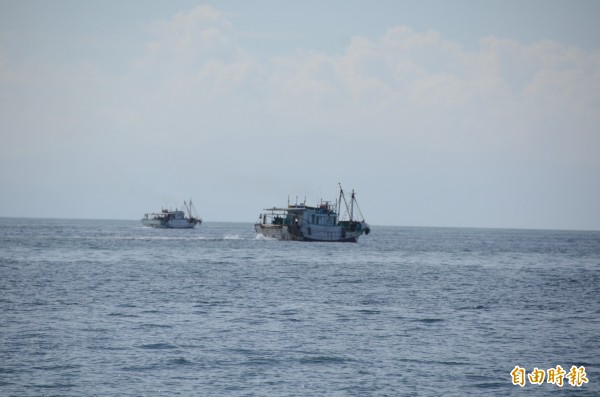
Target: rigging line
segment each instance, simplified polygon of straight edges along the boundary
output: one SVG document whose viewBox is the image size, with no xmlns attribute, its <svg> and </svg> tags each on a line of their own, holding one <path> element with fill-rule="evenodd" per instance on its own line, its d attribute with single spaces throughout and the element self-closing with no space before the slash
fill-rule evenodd
<svg viewBox="0 0 600 397">
<path fill-rule="evenodd" d="M 357 208 L 359 213 L 362 220 L 363 221 L 364 221 L 364 217 L 361 211 L 357 201 L 355 199 L 355 204 Z"/>
</svg>

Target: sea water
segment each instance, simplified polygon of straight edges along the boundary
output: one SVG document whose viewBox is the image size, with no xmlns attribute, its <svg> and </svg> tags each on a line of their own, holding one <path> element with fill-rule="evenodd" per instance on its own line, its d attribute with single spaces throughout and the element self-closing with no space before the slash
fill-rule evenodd
<svg viewBox="0 0 600 397">
<path fill-rule="evenodd" d="M 358 243 L 308 243 L 275 241 L 257 237 L 250 223 L 205 223 L 193 230 L 146 229 L 134 221 L 19 219 L 0 219 L 0 396 L 495 396 L 600 395 L 600 232 L 387 227 L 372 226 L 372 234 L 361 237 Z M 564 368 L 563 385 L 547 377 Z M 526 379 L 537 369 L 546 375 L 542 382 Z M 520 386 L 519 370 L 526 381 Z"/>
</svg>

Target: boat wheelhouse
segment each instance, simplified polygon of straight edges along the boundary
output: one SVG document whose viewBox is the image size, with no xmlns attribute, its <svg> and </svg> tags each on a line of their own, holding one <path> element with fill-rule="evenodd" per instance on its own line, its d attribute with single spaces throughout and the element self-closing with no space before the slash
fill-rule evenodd
<svg viewBox="0 0 600 397">
<path fill-rule="evenodd" d="M 338 200 L 333 204 L 327 201 L 321 203 L 317 206 L 309 206 L 304 203 L 292 205 L 282 208 L 276 207 L 265 209 L 266 212 L 260 215 L 259 220 L 255 225 L 256 232 L 266 237 L 281 240 L 314 241 L 325 242 L 356 242 L 362 234 L 369 235 L 370 227 L 365 221 L 356 201 L 355 192 L 352 192 L 349 206 L 347 202 L 343 190 L 340 185 L 340 194 Z M 345 208 L 345 216 L 340 217 L 340 211 Z M 354 214 L 355 210 L 360 214 L 360 218 L 356 219 Z"/>
<path fill-rule="evenodd" d="M 192 211 L 193 205 L 191 199 L 188 203 L 184 201 L 184 207 L 186 212 L 178 209 L 172 210 L 162 209 L 161 212 L 151 213 L 146 213 L 141 220 L 143 226 L 158 228 L 183 229 L 190 229 L 202 223 L 202 219 L 192 215 Z"/>
</svg>

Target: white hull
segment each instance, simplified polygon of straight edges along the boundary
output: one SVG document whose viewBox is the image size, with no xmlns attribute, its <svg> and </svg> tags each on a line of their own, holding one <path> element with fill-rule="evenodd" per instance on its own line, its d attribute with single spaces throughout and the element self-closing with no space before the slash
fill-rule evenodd
<svg viewBox="0 0 600 397">
<path fill-rule="evenodd" d="M 150 227 L 158 228 L 181 229 L 187 229 L 194 228 L 196 225 L 201 223 L 201 221 L 189 221 L 186 219 L 180 220 L 176 220 L 162 221 L 158 219 L 142 219 L 141 221 L 143 226 Z"/>
<path fill-rule="evenodd" d="M 193 206 L 190 199 L 189 204 L 184 201 L 184 206 L 187 212 L 187 217 L 184 211 L 176 209 L 177 210 L 170 210 L 164 209 L 160 212 L 156 213 L 146 213 L 144 217 L 141 220 L 142 225 L 148 227 L 174 229 L 189 229 L 194 228 L 197 224 L 201 224 L 202 220 L 201 218 L 192 217 L 192 210 Z"/>
</svg>

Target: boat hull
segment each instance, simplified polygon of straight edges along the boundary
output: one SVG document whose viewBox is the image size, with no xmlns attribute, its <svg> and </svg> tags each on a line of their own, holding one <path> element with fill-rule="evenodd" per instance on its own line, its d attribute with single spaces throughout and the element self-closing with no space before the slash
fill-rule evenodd
<svg viewBox="0 0 600 397">
<path fill-rule="evenodd" d="M 143 226 L 156 228 L 175 229 L 190 229 L 195 227 L 196 225 L 201 223 L 201 221 L 189 221 L 185 219 L 183 220 L 171 220 L 167 221 L 158 219 L 142 219 L 141 222 Z"/>
<path fill-rule="evenodd" d="M 358 238 L 363 234 L 363 231 L 355 232 L 344 231 L 343 227 L 337 226 L 322 226 L 314 225 L 303 227 L 292 225 L 275 225 L 271 224 L 257 223 L 254 230 L 259 234 L 267 238 L 285 241 L 287 240 L 292 241 L 323 242 L 357 242 Z"/>
</svg>

